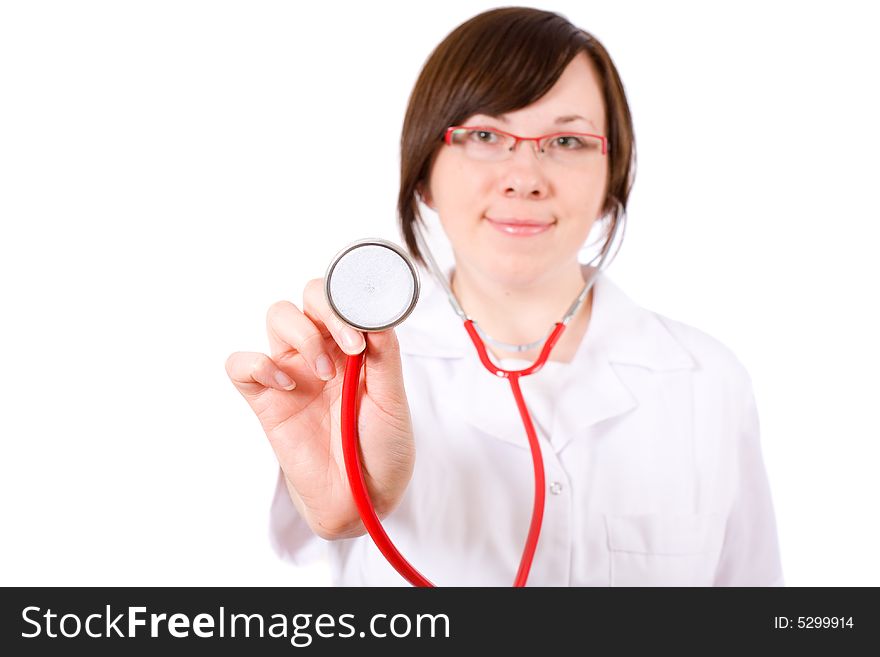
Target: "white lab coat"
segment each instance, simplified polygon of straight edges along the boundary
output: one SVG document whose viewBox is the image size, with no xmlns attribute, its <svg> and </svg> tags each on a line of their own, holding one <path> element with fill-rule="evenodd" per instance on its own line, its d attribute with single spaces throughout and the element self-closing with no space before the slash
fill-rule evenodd
<svg viewBox="0 0 880 657">
<path fill-rule="evenodd" d="M 543 526 L 527 585 L 534 586 L 778 586 L 783 584 L 774 513 L 760 446 L 758 418 L 749 375 L 729 349 L 701 331 L 639 307 L 602 273 L 595 282 L 592 318 L 572 363 L 549 361 L 541 371 L 520 380 L 541 443 L 547 486 Z M 515 577 L 531 518 L 534 491 L 533 468 L 526 435 L 509 383 L 485 371 L 465 330 L 440 287 L 422 271 L 423 292 L 414 313 L 396 329 L 400 341 L 405 387 L 413 418 L 416 447 L 415 471 L 400 506 L 382 522 L 387 534 L 410 563 L 437 586 L 511 586 Z M 270 540 L 278 556 L 300 566 L 328 556 L 335 585 L 409 585 L 385 560 L 369 536 L 329 542 L 314 536 L 291 502 L 280 473 L 271 507 Z M 521 369 L 530 363 L 505 358 L 507 368 Z"/>
</svg>

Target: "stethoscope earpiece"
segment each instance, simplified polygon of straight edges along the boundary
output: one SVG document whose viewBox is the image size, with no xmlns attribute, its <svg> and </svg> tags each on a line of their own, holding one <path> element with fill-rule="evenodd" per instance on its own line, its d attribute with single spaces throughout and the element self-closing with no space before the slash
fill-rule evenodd
<svg viewBox="0 0 880 657">
<path fill-rule="evenodd" d="M 415 308 L 419 296 L 420 286 L 418 271 L 409 255 L 394 243 L 378 238 L 369 238 L 352 243 L 337 254 L 330 263 L 324 279 L 325 294 L 330 307 L 340 320 L 359 331 L 375 332 L 389 330 L 404 321 Z"/>
</svg>

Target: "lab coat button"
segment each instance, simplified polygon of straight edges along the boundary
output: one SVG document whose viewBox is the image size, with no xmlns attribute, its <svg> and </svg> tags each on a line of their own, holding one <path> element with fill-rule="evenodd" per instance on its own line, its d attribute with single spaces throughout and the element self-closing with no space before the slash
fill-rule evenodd
<svg viewBox="0 0 880 657">
<path fill-rule="evenodd" d="M 550 486 L 550 492 L 554 495 L 559 495 L 562 490 L 562 484 L 557 481 L 553 481 Z"/>
</svg>

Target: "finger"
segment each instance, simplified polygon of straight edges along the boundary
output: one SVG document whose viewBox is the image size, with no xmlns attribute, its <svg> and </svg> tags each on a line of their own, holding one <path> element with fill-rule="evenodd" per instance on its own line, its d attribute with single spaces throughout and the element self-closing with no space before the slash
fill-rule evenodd
<svg viewBox="0 0 880 657">
<path fill-rule="evenodd" d="M 366 341 L 363 333 L 352 328 L 341 321 L 335 314 L 327 301 L 324 290 L 324 279 L 312 279 L 306 286 L 304 291 L 303 306 L 305 314 L 326 327 L 336 343 L 345 354 L 356 355 L 365 349 Z"/>
<path fill-rule="evenodd" d="M 279 360 L 284 356 L 294 353 L 299 353 L 317 378 L 327 381 L 336 375 L 333 359 L 326 351 L 324 335 L 318 326 L 289 301 L 279 301 L 272 305 L 267 314 L 267 330 L 272 358 Z"/>
<path fill-rule="evenodd" d="M 261 393 L 268 388 L 287 391 L 293 390 L 297 384 L 274 361 L 265 354 L 250 352 L 235 352 L 228 357 L 225 365 L 227 373 L 233 383 L 243 396 L 250 398 Z"/>
</svg>

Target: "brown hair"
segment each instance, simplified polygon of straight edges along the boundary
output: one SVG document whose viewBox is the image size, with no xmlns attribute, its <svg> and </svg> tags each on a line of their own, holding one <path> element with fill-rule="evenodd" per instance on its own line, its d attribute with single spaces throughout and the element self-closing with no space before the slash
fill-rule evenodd
<svg viewBox="0 0 880 657">
<path fill-rule="evenodd" d="M 610 218 L 609 235 L 617 223 L 625 221 L 627 200 L 635 177 L 635 144 L 631 117 L 623 86 L 615 66 L 604 47 L 590 34 L 574 26 L 564 17 L 555 13 L 526 7 L 504 7 L 484 12 L 461 24 L 438 45 L 426 61 L 410 97 L 401 135 L 401 173 L 398 207 L 400 229 L 411 255 L 424 266 L 425 261 L 418 247 L 412 225 L 415 220 L 423 221 L 418 208 L 418 192 L 426 187 L 434 158 L 442 144 L 442 137 L 447 127 L 458 124 L 475 113 L 497 115 L 514 111 L 532 104 L 550 90 L 574 57 L 584 51 L 598 73 L 606 111 L 609 164 L 607 186 L 602 212 Z M 606 251 L 612 246 L 607 239 L 601 250 Z"/>
</svg>

